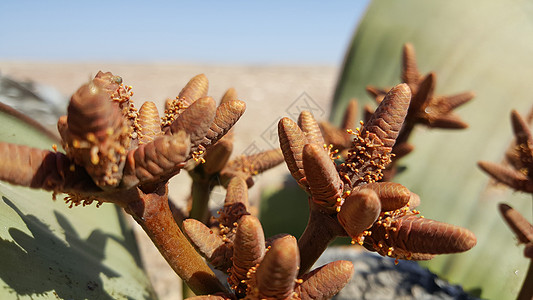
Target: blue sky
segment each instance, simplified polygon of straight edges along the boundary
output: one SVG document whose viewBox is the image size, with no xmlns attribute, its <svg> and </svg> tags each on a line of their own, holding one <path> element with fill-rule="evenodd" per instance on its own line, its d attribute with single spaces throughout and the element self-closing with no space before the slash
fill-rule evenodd
<svg viewBox="0 0 533 300">
<path fill-rule="evenodd" d="M 47 1 L 1 0 L 0 5 L 0 60 L 91 61 L 136 61 L 143 62 L 168 61 L 198 63 L 243 64 L 340 64 L 355 28 L 369 1 L 260 1 L 146 1 Z"/>
</svg>

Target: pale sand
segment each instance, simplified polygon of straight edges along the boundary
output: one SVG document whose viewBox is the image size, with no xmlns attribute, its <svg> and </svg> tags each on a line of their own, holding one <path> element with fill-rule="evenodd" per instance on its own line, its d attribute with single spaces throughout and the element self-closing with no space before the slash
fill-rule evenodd
<svg viewBox="0 0 533 300">
<path fill-rule="evenodd" d="M 247 109 L 244 115 L 236 125 L 234 155 L 242 154 L 249 146 L 254 145 L 263 150 L 275 147 L 263 140 L 262 135 L 267 129 L 277 129 L 277 122 L 281 117 L 288 116 L 288 112 L 296 112 L 310 105 L 318 119 L 325 119 L 329 115 L 330 103 L 339 71 L 338 67 L 328 66 L 242 66 L 163 64 L 58 63 L 12 62 L 0 62 L 0 73 L 19 80 L 31 80 L 55 87 L 63 94 L 70 95 L 99 70 L 112 72 L 123 77 L 125 83 L 133 86 L 134 100 L 138 108 L 142 102 L 149 100 L 156 102 L 161 114 L 165 98 L 174 98 L 191 77 L 204 72 L 209 80 L 209 95 L 219 100 L 228 87 L 234 87 L 237 91 L 240 99 L 247 103 Z M 149 276 L 160 299 L 182 299 L 180 281 L 139 227 L 135 225 L 140 250 Z M 260 191 L 266 186 L 279 185 L 288 172 L 285 166 L 279 166 L 260 177 L 250 191 L 250 200 L 258 201 Z M 180 174 L 171 181 L 170 190 L 170 198 L 178 202 L 189 195 L 190 180 L 187 174 Z M 213 196 L 214 203 L 223 201 L 223 192 L 218 191 Z M 313 100 L 307 98 L 299 98 L 304 92 Z"/>
</svg>

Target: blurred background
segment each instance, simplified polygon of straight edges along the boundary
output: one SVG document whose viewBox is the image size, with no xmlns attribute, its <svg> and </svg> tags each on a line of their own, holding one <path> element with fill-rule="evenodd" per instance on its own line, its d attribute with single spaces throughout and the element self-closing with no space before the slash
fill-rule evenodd
<svg viewBox="0 0 533 300">
<path fill-rule="evenodd" d="M 209 95 L 218 100 L 231 86 L 247 104 L 246 112 L 236 125 L 233 155 L 244 154 L 251 146 L 264 151 L 278 146 L 269 133 L 280 118 L 291 114 L 291 107 L 311 104 L 317 119 L 339 122 L 349 99 L 357 96 L 360 106 L 376 104 L 365 90 L 366 85 L 389 87 L 400 82 L 401 48 L 406 41 L 414 44 L 420 73 L 437 72 L 436 95 L 451 95 L 472 90 L 477 97 L 456 111 L 470 128 L 459 131 L 417 129 L 411 141 L 416 151 L 399 162 L 408 168 L 394 179 L 422 197 L 421 210 L 426 217 L 466 227 L 477 235 L 478 245 L 466 253 L 440 256 L 423 265 L 444 279 L 461 286 L 473 295 L 489 299 L 515 299 L 527 271 L 528 261 L 496 209 L 499 202 L 508 202 L 531 218 L 531 196 L 494 184 L 477 166 L 478 160 L 501 161 L 512 138 L 509 117 L 512 108 L 526 115 L 531 106 L 530 86 L 533 75 L 533 41 L 532 2 L 527 0 L 421 1 L 374 0 L 370 1 L 302 1 L 257 3 L 248 1 L 158 2 L 128 1 L 0 1 L 0 101 L 23 111 L 54 131 L 57 117 L 64 114 L 69 96 L 101 69 L 122 76 L 126 84 L 132 86 L 137 107 L 144 101 L 154 101 L 162 113 L 164 100 L 175 97 L 190 78 L 203 72 L 209 80 Z M 286 166 L 280 166 L 258 177 L 250 192 L 250 200 L 257 203 L 262 198 L 263 223 L 267 236 L 284 231 L 298 236 L 306 225 L 307 201 L 293 181 L 288 180 Z M 141 231 L 137 236 L 148 274 L 160 299 L 179 299 L 181 290 L 177 277 Z M 393 265 L 383 273 L 361 266 L 368 258 L 357 260 L 358 286 L 345 294 L 346 300 L 357 291 L 380 286 L 389 294 Z M 190 180 L 186 174 L 180 174 L 171 181 L 170 196 L 178 204 L 189 195 Z M 214 208 L 222 203 L 225 191 L 215 190 L 211 197 Z M 450 290 L 432 274 L 428 282 L 445 293 Z M 406 292 L 412 296 L 420 291 L 413 288 Z M 379 299 L 386 294 L 379 294 L 372 299 Z M 112 281 L 104 278 L 104 285 Z"/>
</svg>

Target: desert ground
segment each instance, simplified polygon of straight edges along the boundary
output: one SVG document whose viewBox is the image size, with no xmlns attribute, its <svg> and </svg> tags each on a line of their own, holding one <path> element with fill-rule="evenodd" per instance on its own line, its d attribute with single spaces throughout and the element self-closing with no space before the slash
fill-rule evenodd
<svg viewBox="0 0 533 300">
<path fill-rule="evenodd" d="M 164 99 L 174 98 L 189 79 L 203 72 L 209 80 L 209 95 L 218 100 L 228 88 L 235 87 L 240 99 L 247 103 L 247 110 L 235 127 L 235 138 L 234 156 L 256 150 L 265 150 L 278 146 L 272 131 L 277 129 L 277 122 L 281 117 L 289 116 L 294 118 L 294 114 L 304 109 L 311 110 L 317 119 L 326 119 L 329 114 L 330 105 L 339 71 L 338 66 L 266 66 L 181 64 L 173 63 L 81 63 L 32 62 L 0 62 L 0 73 L 17 80 L 30 80 L 53 87 L 68 98 L 79 86 L 87 81 L 99 71 L 110 71 L 122 77 L 126 84 L 133 86 L 134 98 L 137 108 L 145 101 L 155 101 L 161 114 L 164 109 Z M 181 299 L 181 286 L 177 284 L 180 280 L 170 268 L 141 229 L 134 223 L 136 235 L 147 272 L 160 299 Z M 281 165 L 262 176 L 250 190 L 250 201 L 258 201 L 261 190 L 268 186 L 280 185 L 288 172 L 285 166 Z M 180 174 L 171 181 L 169 197 L 179 205 L 189 195 L 190 178 L 185 174 Z M 219 201 L 223 201 L 223 195 L 218 192 Z"/>
</svg>

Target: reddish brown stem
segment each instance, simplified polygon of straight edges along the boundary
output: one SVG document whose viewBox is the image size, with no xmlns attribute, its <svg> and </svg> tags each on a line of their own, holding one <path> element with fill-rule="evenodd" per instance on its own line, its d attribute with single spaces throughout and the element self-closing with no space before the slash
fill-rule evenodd
<svg viewBox="0 0 533 300">
<path fill-rule="evenodd" d="M 205 224 L 209 221 L 210 213 L 209 215 L 208 205 L 210 194 L 215 184 L 210 184 L 209 180 L 205 180 L 193 181 L 191 189 L 192 200 L 192 206 L 189 217 L 196 219 L 200 221 Z"/>
<path fill-rule="evenodd" d="M 218 279 L 189 242 L 175 222 L 168 205 L 167 186 L 162 185 L 152 193 L 145 194 L 141 191 L 137 189 L 136 199 L 128 203 L 125 209 L 141 226 L 173 269 L 197 295 L 218 293 L 226 291 Z"/>
<path fill-rule="evenodd" d="M 334 216 L 328 215 L 317 210 L 319 209 L 311 208 L 309 220 L 307 225 L 302 235 L 298 241 L 298 247 L 300 251 L 300 263 L 299 276 L 308 272 L 313 265 L 318 259 L 332 241 L 338 236 L 345 236 L 346 234 Z M 310 200 L 310 205 L 312 205 Z"/>
</svg>

